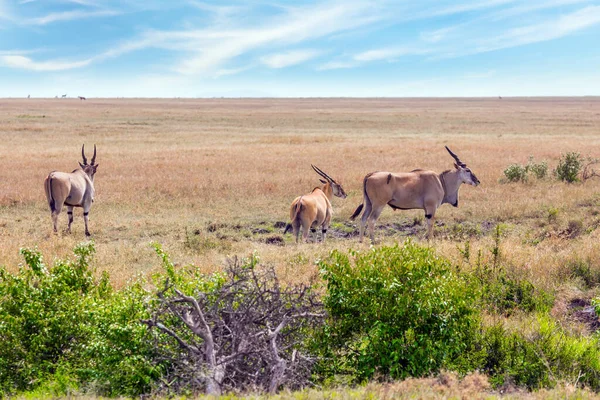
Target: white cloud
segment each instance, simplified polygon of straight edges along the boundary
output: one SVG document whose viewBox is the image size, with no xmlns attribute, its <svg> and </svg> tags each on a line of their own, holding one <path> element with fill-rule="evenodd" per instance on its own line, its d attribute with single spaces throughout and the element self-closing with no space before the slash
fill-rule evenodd
<svg viewBox="0 0 600 400">
<path fill-rule="evenodd" d="M 195 74 L 208 72 L 249 51 L 266 46 L 273 47 L 298 43 L 311 39 L 321 38 L 325 36 L 372 23 L 383 18 L 374 12 L 370 2 L 357 1 L 346 3 L 336 2 L 310 7 L 303 7 L 288 9 L 285 15 L 280 15 L 264 22 L 258 27 L 248 29 L 224 30 L 207 30 L 201 32 L 204 38 L 198 40 L 197 45 L 199 49 L 191 58 L 187 57 L 174 67 L 176 71 L 183 74 Z M 223 37 L 216 41 L 208 40 L 207 35 Z"/>
<path fill-rule="evenodd" d="M 420 35 L 421 40 L 431 43 L 436 43 L 447 39 L 448 35 L 457 30 L 458 26 L 451 26 L 443 28 L 438 29 L 433 31 L 422 32 Z"/>
<path fill-rule="evenodd" d="M 491 51 L 546 41 L 563 37 L 600 23 L 600 6 L 589 6 L 568 14 L 536 24 L 523 26 L 517 28 L 513 28 L 501 34 L 491 38 L 478 40 L 479 45 L 475 48 L 474 53 L 478 53 Z"/>
<path fill-rule="evenodd" d="M 295 50 L 282 53 L 268 55 L 260 58 L 261 62 L 271 68 L 277 69 L 286 67 L 302 63 L 319 56 L 323 52 L 316 50 L 307 49 L 305 50 Z"/>
<path fill-rule="evenodd" d="M 26 24 L 37 25 L 44 25 L 60 21 L 66 21 L 90 18 L 102 17 L 119 15 L 120 12 L 109 10 L 86 11 L 80 10 L 75 10 L 71 11 L 67 11 L 63 12 L 51 13 L 45 16 L 41 17 L 33 18 L 26 21 Z"/>
<path fill-rule="evenodd" d="M 223 76 L 234 75 L 238 74 L 252 68 L 252 65 L 248 66 L 246 66 L 238 68 L 225 69 L 221 69 L 215 72 L 215 73 L 212 78 L 218 78 Z"/>
<path fill-rule="evenodd" d="M 366 62 L 374 61 L 385 60 L 391 61 L 403 56 L 414 55 L 423 55 L 431 53 L 434 50 L 423 48 L 403 48 L 400 47 L 396 48 L 388 48 L 376 49 L 367 51 L 354 55 L 353 59 L 357 61 Z"/>
<path fill-rule="evenodd" d="M 471 79 L 481 79 L 490 78 L 496 75 L 496 70 L 487 70 L 489 71 L 481 72 L 476 72 L 468 73 L 464 75 L 464 78 Z"/>
<path fill-rule="evenodd" d="M 542 1 L 529 1 L 525 3 L 517 5 L 493 12 L 488 16 L 492 19 L 500 19 L 513 17 L 524 14 L 531 14 L 532 12 L 556 8 L 570 5 L 574 5 L 584 3 L 590 3 L 591 0 L 546 0 Z"/>
<path fill-rule="evenodd" d="M 55 71 L 79 68 L 90 64 L 93 60 L 89 59 L 75 62 L 53 61 L 36 62 L 29 58 L 21 55 L 2 55 L 0 58 L 0 64 L 7 67 L 23 69 L 35 71 Z"/>
<path fill-rule="evenodd" d="M 359 64 L 358 63 L 350 61 L 332 61 L 323 64 L 317 67 L 316 69 L 320 71 L 332 70 L 339 69 L 347 69 L 355 67 Z"/>
</svg>

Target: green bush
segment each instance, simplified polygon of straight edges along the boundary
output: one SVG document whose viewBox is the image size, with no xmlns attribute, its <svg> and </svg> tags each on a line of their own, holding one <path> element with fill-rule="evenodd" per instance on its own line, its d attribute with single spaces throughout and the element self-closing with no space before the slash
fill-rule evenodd
<svg viewBox="0 0 600 400">
<path fill-rule="evenodd" d="M 547 162 L 543 161 L 539 163 L 535 163 L 533 160 L 533 157 L 530 157 L 526 169 L 527 172 L 531 172 L 537 179 L 543 179 L 547 177 L 548 171 L 548 166 Z"/>
<path fill-rule="evenodd" d="M 524 166 L 517 164 L 510 164 L 504 171 L 505 176 L 509 182 L 527 182 L 527 170 Z"/>
<path fill-rule="evenodd" d="M 32 390 L 45 391 L 55 395 L 63 395 L 76 391 L 85 392 L 89 391 L 102 395 L 138 395 L 147 391 L 151 382 L 159 376 L 159 371 L 153 364 L 149 337 L 146 327 L 139 323 L 140 318 L 146 316 L 144 301 L 146 293 L 138 284 L 119 291 L 113 291 L 106 274 L 96 281 L 89 263 L 94 251 L 93 243 L 88 243 L 75 247 L 75 260 L 58 260 L 51 269 L 44 264 L 41 254 L 35 250 L 21 249 L 26 265 L 16 274 L 11 274 L 4 268 L 0 268 L 0 376 L 0 395 Z"/>
<path fill-rule="evenodd" d="M 580 385 L 588 387 L 596 391 L 600 389 L 600 342 L 597 337 L 587 337 L 573 336 L 564 331 L 557 322 L 547 316 L 540 316 L 532 326 L 530 332 L 524 333 L 520 330 L 509 331 L 500 324 L 489 327 L 483 331 L 476 349 L 465 353 L 465 358 L 471 357 L 472 367 L 489 375 L 493 384 L 497 386 L 509 382 L 518 386 L 524 386 L 531 390 L 554 386 L 560 382 L 576 382 Z"/>
<path fill-rule="evenodd" d="M 443 368 L 468 347 L 475 335 L 478 324 L 478 315 L 475 305 L 475 294 L 470 284 L 454 272 L 448 261 L 436 256 L 431 249 L 419 246 L 409 241 L 404 246 L 382 247 L 363 253 L 351 251 L 349 255 L 334 250 L 327 261 L 320 262 L 320 268 L 327 285 L 324 304 L 330 316 L 321 334 L 317 339 L 317 346 L 324 358 L 321 367 L 324 374 L 348 374 L 360 382 L 378 375 L 396 379 L 412 376 L 423 376 Z"/>
<path fill-rule="evenodd" d="M 531 174 L 537 179 L 542 179 L 546 178 L 548 171 L 548 166 L 547 162 L 543 161 L 538 163 L 534 162 L 533 156 L 530 156 L 527 165 L 522 165 L 514 163 L 510 165 L 504 170 L 504 174 L 508 182 L 527 182 L 530 174 Z"/>
<path fill-rule="evenodd" d="M 581 170 L 583 166 L 584 161 L 580 154 L 576 152 L 569 152 L 560 156 L 559 162 L 554 172 L 556 178 L 567 183 L 571 183 L 579 181 L 579 175 Z"/>
</svg>

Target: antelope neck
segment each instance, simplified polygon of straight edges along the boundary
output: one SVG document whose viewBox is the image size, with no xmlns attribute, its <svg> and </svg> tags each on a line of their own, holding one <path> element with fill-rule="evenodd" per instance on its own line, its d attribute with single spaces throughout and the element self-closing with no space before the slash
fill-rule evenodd
<svg viewBox="0 0 600 400">
<path fill-rule="evenodd" d="M 444 192 L 444 197 L 441 204 L 447 203 L 452 205 L 456 207 L 458 204 L 458 184 L 454 193 L 449 193 L 447 185 L 446 180 L 447 175 L 451 174 L 453 172 L 449 170 L 442 172 L 439 176 Z"/>
</svg>

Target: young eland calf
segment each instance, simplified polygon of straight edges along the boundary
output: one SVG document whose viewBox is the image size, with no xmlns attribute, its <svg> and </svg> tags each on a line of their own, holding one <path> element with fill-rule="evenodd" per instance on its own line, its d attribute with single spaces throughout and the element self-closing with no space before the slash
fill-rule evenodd
<svg viewBox="0 0 600 400">
<path fill-rule="evenodd" d="M 321 226 L 322 232 L 322 241 L 325 241 L 327 229 L 329 228 L 332 212 L 331 200 L 333 195 L 342 198 L 346 198 L 347 196 L 342 186 L 329 176 L 311 163 L 311 167 L 324 179 L 319 179 L 325 186 L 314 188 L 311 193 L 296 198 L 292 203 L 290 209 L 290 215 L 291 223 L 287 225 L 284 234 L 291 228 L 293 228 L 293 232 L 296 237 L 296 243 L 299 239 L 300 228 L 302 228 L 302 236 L 304 241 L 307 241 L 309 229 L 314 233 L 314 241 L 317 242 L 317 227 Z"/>
<path fill-rule="evenodd" d="M 374 172 L 366 175 L 363 182 L 363 203 L 359 205 L 351 217 L 353 221 L 365 207 L 361 222 L 359 239 L 362 243 L 365 227 L 368 221 L 371 240 L 374 243 L 374 224 L 387 204 L 394 209 L 424 209 L 428 225 L 427 238 L 431 239 L 433 235 L 433 225 L 436 209 L 445 203 L 458 207 L 458 192 L 461 184 L 465 183 L 474 186 L 480 185 L 480 181 L 467 166 L 446 145 L 446 149 L 455 160 L 454 170 L 447 170 L 439 174 L 432 171 L 427 171 L 419 169 L 404 173 Z"/>
<path fill-rule="evenodd" d="M 85 235 L 90 236 L 88 228 L 88 216 L 94 197 L 94 176 L 99 164 L 95 164 L 96 154 L 96 145 L 94 145 L 94 153 L 90 164 L 87 163 L 87 159 L 84 152 L 84 146 L 82 146 L 82 153 L 83 163 L 79 163 L 81 168 L 69 173 L 53 171 L 46 178 L 44 184 L 46 196 L 50 207 L 53 222 L 54 232 L 57 232 L 57 223 L 58 217 L 64 205 L 67 205 L 68 223 L 67 233 L 71 233 L 71 225 L 73 221 L 73 207 L 82 207 L 83 211 L 85 226 Z"/>
</svg>

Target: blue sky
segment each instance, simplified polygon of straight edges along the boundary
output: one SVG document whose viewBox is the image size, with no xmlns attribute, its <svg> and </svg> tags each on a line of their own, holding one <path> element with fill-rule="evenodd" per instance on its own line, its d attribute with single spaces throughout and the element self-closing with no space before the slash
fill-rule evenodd
<svg viewBox="0 0 600 400">
<path fill-rule="evenodd" d="M 0 0 L 0 97 L 52 97 L 59 95 L 98 97 L 204 97 L 273 96 L 280 97 L 345 96 L 521 96 L 600 95 L 600 0 L 412 0 L 274 1 L 266 0 L 224 1 L 175 0 Z"/>
</svg>

